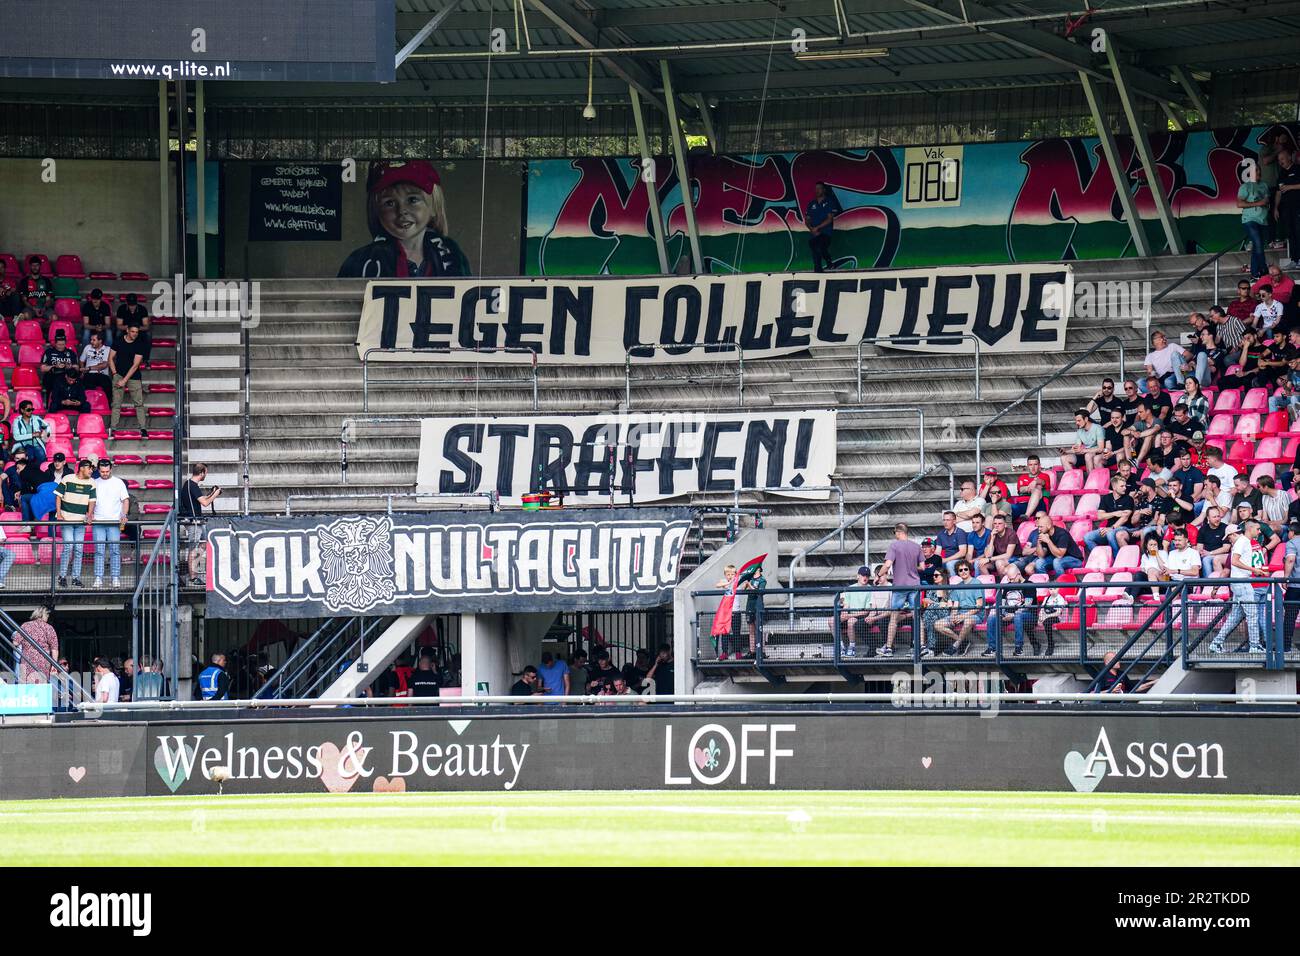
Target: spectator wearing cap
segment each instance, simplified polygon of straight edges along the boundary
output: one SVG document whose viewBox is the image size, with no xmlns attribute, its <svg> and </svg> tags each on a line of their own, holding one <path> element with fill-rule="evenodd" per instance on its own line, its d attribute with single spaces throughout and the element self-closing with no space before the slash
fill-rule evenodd
<svg viewBox="0 0 1300 956">
<path fill-rule="evenodd" d="M 130 293 L 125 296 L 123 304 L 119 306 L 116 316 L 116 332 L 118 337 L 123 336 L 128 328 L 135 328 L 145 364 L 147 365 L 151 354 L 151 320 L 146 308 L 140 304 L 136 293 Z"/>
<path fill-rule="evenodd" d="M 43 397 L 47 408 L 52 405 L 52 395 L 67 368 L 77 369 L 78 359 L 76 351 L 69 347 L 64 330 L 60 329 L 55 332 L 54 343 L 45 348 L 40 365 Z"/>
<path fill-rule="evenodd" d="M 104 344 L 111 344 L 113 319 L 110 305 L 104 301 L 102 290 L 98 288 L 93 288 L 88 299 L 81 304 L 82 323 L 81 342 L 83 346 L 89 345 L 93 334 L 98 331 Z"/>
<path fill-rule="evenodd" d="M 1040 509 L 1047 509 L 1052 489 L 1052 474 L 1042 470 L 1040 457 L 1036 454 L 1030 454 L 1026 460 L 1026 471 L 1017 476 L 1016 485 L 1016 495 L 1011 500 L 1011 515 L 1016 518 L 1035 515 Z"/>
<path fill-rule="evenodd" d="M 74 366 L 68 366 L 54 388 L 50 407 L 59 412 L 81 413 L 90 411 L 90 406 L 78 368 Z"/>
<path fill-rule="evenodd" d="M 992 490 L 996 488 L 1001 492 L 1003 498 L 1007 498 L 1011 495 L 1009 488 L 999 477 L 998 469 L 991 466 L 984 469 L 983 479 L 976 492 L 977 496 L 986 500 L 988 499 Z"/>
<path fill-rule="evenodd" d="M 1211 653 L 1223 653 L 1225 636 L 1234 631 L 1244 616 L 1246 621 L 1250 653 L 1262 653 L 1261 633 L 1267 630 L 1268 603 L 1252 585 L 1251 578 L 1265 576 L 1267 561 L 1262 549 L 1257 546 L 1260 527 L 1257 521 L 1247 520 L 1243 526 L 1232 525 L 1227 529 L 1231 547 L 1229 555 L 1229 572 L 1232 603 L 1230 612 L 1208 647 Z"/>
<path fill-rule="evenodd" d="M 922 580 L 930 580 L 934 570 L 944 570 L 944 560 L 938 552 L 935 540 L 931 538 L 924 538 L 920 545 L 920 556 L 917 569 Z"/>
<path fill-rule="evenodd" d="M 74 474 L 76 470 L 67 460 L 64 452 L 56 452 L 42 471 L 44 473 L 41 481 L 61 481 L 63 477 Z"/>
<path fill-rule="evenodd" d="M 447 205 L 438 173 L 428 161 L 417 160 L 404 162 L 376 162 L 371 165 L 368 178 L 367 216 L 373 241 L 351 253 L 338 271 L 341 278 L 369 278 L 465 276 L 470 274 L 467 260 L 460 248 L 448 235 Z"/>
</svg>

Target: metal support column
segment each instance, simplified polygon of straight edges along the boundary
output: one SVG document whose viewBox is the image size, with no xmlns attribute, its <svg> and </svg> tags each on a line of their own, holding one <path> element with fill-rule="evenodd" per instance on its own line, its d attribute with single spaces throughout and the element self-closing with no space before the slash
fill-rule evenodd
<svg viewBox="0 0 1300 956">
<path fill-rule="evenodd" d="M 1101 108 L 1101 101 L 1094 78 L 1081 70 L 1079 75 L 1101 144 L 1106 163 L 1110 169 L 1118 198 L 1129 226 L 1133 243 L 1139 257 L 1148 257 L 1152 255 L 1151 247 L 1141 221 L 1138 215 L 1125 168 L 1120 165 L 1116 142 Z"/>
<path fill-rule="evenodd" d="M 1145 174 L 1155 208 L 1168 244 L 1168 253 L 1179 256 L 1183 250 L 1181 238 L 1161 182 L 1158 176 L 1147 133 L 1141 124 L 1120 63 L 1113 37 L 1106 43 L 1106 55 L 1131 135 Z"/>
<path fill-rule="evenodd" d="M 718 142 L 713 122 L 712 113 L 708 105 L 705 93 L 696 93 L 694 97 L 697 105 L 702 123 L 708 140 L 711 153 L 716 156 L 718 152 Z"/>
<path fill-rule="evenodd" d="M 196 169 L 195 176 L 196 212 L 197 273 L 200 280 L 207 279 L 206 256 L 206 218 L 205 167 L 206 145 L 204 105 L 205 98 L 204 83 L 203 79 L 196 79 L 195 84 L 196 110 L 195 126 L 196 144 Z"/>
<path fill-rule="evenodd" d="M 1209 127 L 1209 106 L 1200 88 L 1192 79 L 1181 66 L 1176 66 L 1171 69 L 1171 74 L 1183 89 L 1196 110 L 1201 114 L 1205 122 Z"/>
<path fill-rule="evenodd" d="M 682 200 L 695 274 L 702 274 L 704 270 L 698 231 L 694 211 L 694 204 L 685 139 L 679 119 L 668 62 L 661 59 L 660 64 L 672 144 L 682 196 Z"/>
<path fill-rule="evenodd" d="M 1173 108 L 1170 104 L 1161 102 L 1160 105 L 1166 116 L 1178 131 L 1186 131 L 1186 125 L 1184 121 Z"/>
<path fill-rule="evenodd" d="M 170 204 L 169 181 L 169 165 L 170 159 L 168 109 L 168 80 L 158 80 L 159 131 L 159 190 L 160 212 L 160 257 L 158 275 L 165 277 L 171 274 L 170 249 L 170 238 L 174 223 Z"/>
<path fill-rule="evenodd" d="M 640 96 L 636 88 L 629 84 L 629 93 L 638 140 L 641 159 L 641 177 L 648 195 L 650 219 L 661 273 L 666 275 L 670 273 L 667 257 L 664 225 L 661 206 L 658 195 L 655 161 L 649 148 Z M 650 178 L 645 177 L 647 168 L 651 170 Z"/>
</svg>

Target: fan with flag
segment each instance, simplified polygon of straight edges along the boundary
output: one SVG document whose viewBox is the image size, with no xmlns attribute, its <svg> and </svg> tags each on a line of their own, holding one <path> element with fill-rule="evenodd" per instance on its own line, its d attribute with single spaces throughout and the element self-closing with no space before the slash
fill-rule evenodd
<svg viewBox="0 0 1300 956">
<path fill-rule="evenodd" d="M 718 606 L 711 627 L 711 640 L 716 653 L 719 649 L 719 638 L 730 636 L 733 632 L 733 615 L 736 593 L 762 572 L 763 564 L 767 557 L 765 553 L 745 562 L 736 572 Z M 719 659 L 725 659 L 725 651 L 719 655 Z"/>
</svg>

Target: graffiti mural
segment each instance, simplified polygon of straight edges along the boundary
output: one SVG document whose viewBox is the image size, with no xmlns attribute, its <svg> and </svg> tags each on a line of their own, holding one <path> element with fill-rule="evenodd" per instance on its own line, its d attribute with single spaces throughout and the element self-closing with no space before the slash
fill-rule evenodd
<svg viewBox="0 0 1300 956">
<path fill-rule="evenodd" d="M 838 268 L 941 266 L 1109 258 L 1133 255 L 1132 240 L 1097 138 L 1075 138 L 1024 142 L 722 156 L 694 155 L 690 158 L 695 211 L 707 273 L 810 270 L 812 263 L 802 216 L 818 181 L 832 186 L 845 212 L 836 221 L 832 252 Z M 637 158 L 530 161 L 527 200 L 527 275 L 645 274 L 658 272 L 647 192 Z M 1185 244 L 1215 252 L 1242 236 L 1234 197 L 1267 128 L 1262 126 L 1188 133 L 1171 131 L 1150 136 L 1160 189 L 1168 196 Z M 680 178 L 670 158 L 654 160 L 653 182 L 665 224 L 670 265 L 689 254 Z M 1116 138 L 1134 201 L 1155 250 L 1165 246 L 1150 188 L 1130 138 Z M 1296 141 L 1300 123 L 1282 126 Z"/>
</svg>

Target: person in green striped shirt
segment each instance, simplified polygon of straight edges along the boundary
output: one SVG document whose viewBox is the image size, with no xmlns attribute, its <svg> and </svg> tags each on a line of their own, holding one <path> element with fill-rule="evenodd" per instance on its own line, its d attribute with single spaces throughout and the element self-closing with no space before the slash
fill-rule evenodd
<svg viewBox="0 0 1300 956">
<path fill-rule="evenodd" d="M 81 577 L 85 532 L 83 525 L 89 525 L 93 522 L 96 492 L 95 484 L 91 476 L 91 462 L 83 457 L 78 463 L 76 475 L 65 475 L 59 482 L 55 490 L 56 502 L 56 521 L 69 522 L 62 527 L 63 552 L 60 566 L 59 587 L 66 587 L 69 565 L 73 570 L 73 587 L 84 587 Z"/>
</svg>

